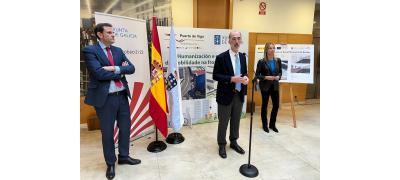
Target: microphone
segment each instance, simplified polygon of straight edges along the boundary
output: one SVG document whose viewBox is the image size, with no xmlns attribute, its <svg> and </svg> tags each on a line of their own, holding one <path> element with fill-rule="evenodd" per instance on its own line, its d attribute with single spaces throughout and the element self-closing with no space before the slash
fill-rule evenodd
<svg viewBox="0 0 400 180">
<path fill-rule="evenodd" d="M 257 79 L 254 75 L 254 77 L 251 81 L 252 83 L 256 82 Z M 245 52 L 241 53 L 246 57 L 246 62 L 248 58 L 248 57 L 246 53 Z"/>
<path fill-rule="evenodd" d="M 254 77 L 254 78 L 250 81 L 254 83 L 257 79 L 255 76 Z M 246 57 L 246 61 L 248 57 L 246 53 L 245 52 L 241 53 Z"/>
<path fill-rule="evenodd" d="M 252 81 L 253 83 L 257 81 L 257 77 L 254 77 Z"/>
<path fill-rule="evenodd" d="M 246 53 L 242 53 L 245 57 L 246 58 L 246 62 L 248 62 L 248 55 Z"/>
</svg>

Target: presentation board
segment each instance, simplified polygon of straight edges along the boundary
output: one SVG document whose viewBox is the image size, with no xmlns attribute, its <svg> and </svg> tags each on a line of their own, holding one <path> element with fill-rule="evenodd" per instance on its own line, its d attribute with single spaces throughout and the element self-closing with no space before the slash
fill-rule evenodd
<svg viewBox="0 0 400 180">
<path fill-rule="evenodd" d="M 176 44 L 177 60 L 181 79 L 182 105 L 185 125 L 217 121 L 217 113 L 216 92 L 217 82 L 212 79 L 212 74 L 214 65 L 215 57 L 219 54 L 228 50 L 230 46 L 228 42 L 230 29 L 185 28 L 180 28 L 174 27 Z M 164 66 L 168 67 L 169 51 L 169 39 L 170 27 L 165 27 L 159 26 L 158 29 L 162 54 L 162 58 L 164 62 Z M 241 31 L 242 39 L 243 42 L 240 47 L 239 51 L 248 54 L 248 32 Z M 246 109 L 246 102 L 243 103 L 242 116 L 244 116 Z"/>
<path fill-rule="evenodd" d="M 282 76 L 280 82 L 295 83 L 302 83 L 313 84 L 314 76 L 314 45 L 310 44 L 275 44 L 275 57 L 280 58 L 282 62 Z M 256 67 L 258 61 L 263 59 L 264 55 L 264 44 L 260 45 L 256 45 L 255 50 L 254 72 L 256 72 Z"/>
</svg>

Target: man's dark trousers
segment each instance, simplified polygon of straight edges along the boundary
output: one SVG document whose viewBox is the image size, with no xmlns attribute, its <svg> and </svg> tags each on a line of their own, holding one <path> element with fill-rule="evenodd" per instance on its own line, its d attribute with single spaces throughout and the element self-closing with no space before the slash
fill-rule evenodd
<svg viewBox="0 0 400 180">
<path fill-rule="evenodd" d="M 114 137 L 113 139 L 114 131 L 114 125 L 116 119 L 117 121 L 117 125 L 119 128 L 119 133 L 118 148 L 119 152 L 118 159 L 124 159 L 129 157 L 129 151 L 130 129 L 131 124 L 130 121 L 130 112 L 127 94 L 123 93 L 119 95 L 108 95 L 105 104 L 101 107 L 95 107 L 98 118 L 99 117 L 102 136 L 103 152 L 105 160 L 107 165 L 114 165 L 116 158 L 115 154 Z"/>
<path fill-rule="evenodd" d="M 236 143 L 236 141 L 239 137 L 239 132 L 240 118 L 242 110 L 243 103 L 242 103 L 238 94 L 237 92 L 236 94 L 234 94 L 232 102 L 228 105 L 226 105 L 218 104 L 218 117 L 219 121 L 218 124 L 217 141 L 219 145 L 220 146 L 224 146 L 227 144 L 226 139 L 226 134 L 228 123 L 229 121 L 230 123 L 230 131 L 229 140 L 234 143 Z"/>
</svg>

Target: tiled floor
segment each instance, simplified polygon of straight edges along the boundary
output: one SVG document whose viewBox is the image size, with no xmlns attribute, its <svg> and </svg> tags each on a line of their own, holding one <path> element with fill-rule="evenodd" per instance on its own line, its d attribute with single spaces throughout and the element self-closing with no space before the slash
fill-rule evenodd
<svg viewBox="0 0 400 180">
<path fill-rule="evenodd" d="M 240 155 L 227 146 L 227 159 L 220 158 L 218 154 L 218 147 L 216 141 L 217 123 L 195 125 L 191 128 L 183 127 L 181 131 L 185 138 L 185 142 L 177 145 L 169 145 L 165 151 L 158 153 L 151 153 L 147 151 L 148 144 L 154 140 L 154 133 L 133 142 L 130 151 L 132 157 L 141 159 L 142 163 L 136 166 L 124 165 L 116 165 L 116 180 L 138 179 L 147 180 L 194 180 L 198 179 L 221 180 L 248 179 L 240 174 L 239 167 L 247 162 L 250 113 L 246 118 L 241 120 L 239 143 L 247 153 Z M 290 104 L 283 104 L 279 110 L 277 126 L 280 133 L 271 132 L 268 134 L 263 131 L 261 127 L 259 108 L 257 108 L 253 118 L 253 127 L 252 158 L 251 163 L 259 169 L 259 175 L 251 179 L 280 180 L 284 179 L 307 180 L 320 179 L 320 106 L 319 101 L 295 106 L 298 128 L 293 128 Z M 81 179 L 96 180 L 105 178 L 106 167 L 102 153 L 101 138 L 100 131 L 88 131 L 85 125 L 81 125 L 81 152 L 80 159 Z"/>
</svg>

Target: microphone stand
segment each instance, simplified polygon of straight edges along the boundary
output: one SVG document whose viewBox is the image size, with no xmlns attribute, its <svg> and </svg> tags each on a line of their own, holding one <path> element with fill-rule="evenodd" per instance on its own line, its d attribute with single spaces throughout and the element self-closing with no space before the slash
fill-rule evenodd
<svg viewBox="0 0 400 180">
<path fill-rule="evenodd" d="M 252 124 L 253 120 L 254 102 L 254 89 L 255 83 L 257 80 L 255 77 L 252 81 L 252 88 L 251 109 L 250 126 L 249 145 L 249 150 L 248 163 L 241 166 L 239 170 L 241 174 L 247 177 L 251 177 L 250 178 L 258 176 L 259 173 L 257 168 L 253 165 L 250 164 L 251 155 L 251 151 L 252 133 Z"/>
</svg>

